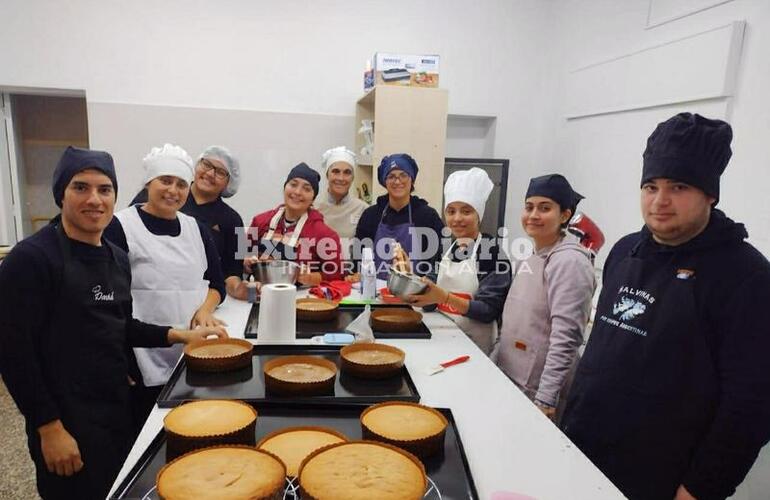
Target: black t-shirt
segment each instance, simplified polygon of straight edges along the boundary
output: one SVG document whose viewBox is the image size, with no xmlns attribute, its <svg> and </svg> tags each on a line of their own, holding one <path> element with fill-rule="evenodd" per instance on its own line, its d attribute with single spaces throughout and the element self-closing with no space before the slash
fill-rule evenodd
<svg viewBox="0 0 770 500">
<path fill-rule="evenodd" d="M 49 360 L 43 355 L 51 341 L 52 331 L 61 336 L 78 325 L 62 325 L 54 330 L 51 324 L 56 302 L 63 292 L 61 288 L 64 264 L 56 232 L 56 225 L 52 223 L 18 244 L 0 265 L 0 369 L 3 379 L 19 409 L 33 428 L 62 417 L 59 412 L 59 400 L 63 395 L 55 393 L 44 373 Z M 165 347 L 169 326 L 150 325 L 134 319 L 129 319 L 126 324 L 125 347 Z M 114 257 L 103 239 L 101 247 L 94 246 L 70 239 L 71 258 L 85 262 L 103 261 Z M 130 276 L 130 269 L 127 257 L 119 248 L 113 248 L 118 266 Z M 132 318 L 132 308 L 129 302 L 124 313 L 126 318 Z M 115 370 L 128 370 L 128 365 L 115 366 Z M 70 353 L 62 352 L 56 354 L 65 357 Z"/>
</svg>

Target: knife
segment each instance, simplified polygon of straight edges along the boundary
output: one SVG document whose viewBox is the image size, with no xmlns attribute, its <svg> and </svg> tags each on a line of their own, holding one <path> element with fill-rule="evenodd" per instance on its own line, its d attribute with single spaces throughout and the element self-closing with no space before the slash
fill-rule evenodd
<svg viewBox="0 0 770 500">
<path fill-rule="evenodd" d="M 470 356 L 468 355 L 464 355 L 448 361 L 443 362 L 436 366 L 426 368 L 425 372 L 429 375 L 433 375 L 438 373 L 451 366 L 463 363 L 469 360 Z"/>
</svg>

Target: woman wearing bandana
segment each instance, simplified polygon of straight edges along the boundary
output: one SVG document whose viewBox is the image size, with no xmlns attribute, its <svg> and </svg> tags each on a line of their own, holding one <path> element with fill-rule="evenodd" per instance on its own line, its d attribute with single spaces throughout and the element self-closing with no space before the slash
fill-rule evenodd
<svg viewBox="0 0 770 500">
<path fill-rule="evenodd" d="M 534 244 L 534 254 L 519 264 L 504 306 L 501 334 L 491 357 L 522 391 L 550 418 L 558 420 L 561 415 L 572 376 L 578 360 L 578 350 L 583 341 L 583 333 L 589 318 L 592 297 L 596 287 L 594 270 L 589 252 L 574 237 L 565 234 L 565 229 L 582 196 L 573 190 L 566 178 L 557 173 L 531 179 L 525 198 L 525 203 L 521 218 L 523 228 Z"/>
<path fill-rule="evenodd" d="M 378 182 L 387 189 L 387 194 L 378 197 L 375 204 L 364 211 L 358 223 L 355 236 L 358 240 L 371 242 L 374 248 L 374 256 L 378 279 L 387 279 L 390 259 L 402 257 L 405 261 L 406 270 L 410 270 L 419 275 L 427 275 L 434 271 L 434 265 L 441 256 L 439 246 L 435 245 L 436 251 L 427 253 L 431 244 L 426 239 L 435 238 L 435 243 L 439 242 L 444 225 L 435 209 L 429 206 L 427 201 L 412 194 L 419 169 L 415 160 L 407 154 L 393 154 L 383 158 L 377 170 Z M 417 228 L 428 232 L 424 237 L 415 237 Z"/>
</svg>

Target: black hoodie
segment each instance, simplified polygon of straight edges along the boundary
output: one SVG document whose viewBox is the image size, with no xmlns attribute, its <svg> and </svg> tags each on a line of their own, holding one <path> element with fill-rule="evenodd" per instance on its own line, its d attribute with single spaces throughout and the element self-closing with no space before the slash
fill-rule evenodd
<svg viewBox="0 0 770 500">
<path fill-rule="evenodd" d="M 680 481 L 698 500 L 729 497 L 742 481 L 754 462 L 760 450 L 770 440 L 770 371 L 767 361 L 770 350 L 770 264 L 760 252 L 744 240 L 748 235 L 744 226 L 731 220 L 715 208 L 706 229 L 693 239 L 679 246 L 672 247 L 656 244 L 647 228 L 623 238 L 614 246 L 605 264 L 604 277 L 611 276 L 617 264 L 632 252 L 644 261 L 644 269 L 653 269 L 680 259 L 697 262 L 697 277 L 694 288 L 696 314 L 706 328 L 704 333 L 717 373 L 713 415 L 702 415 L 702 422 L 692 422 L 692 426 L 703 427 L 705 431 L 692 453 L 688 469 Z M 677 314 L 677 304 L 670 304 L 663 314 Z M 676 446 L 676 436 L 671 436 L 672 445 Z M 643 467 L 637 471 L 642 476 L 646 475 Z M 568 424 L 565 419 L 565 431 L 569 435 Z"/>
</svg>

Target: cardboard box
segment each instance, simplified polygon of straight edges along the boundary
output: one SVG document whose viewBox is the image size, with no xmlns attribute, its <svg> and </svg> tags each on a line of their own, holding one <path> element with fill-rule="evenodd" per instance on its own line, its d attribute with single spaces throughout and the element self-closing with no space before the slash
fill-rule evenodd
<svg viewBox="0 0 770 500">
<path fill-rule="evenodd" d="M 414 55 L 383 53 L 377 52 L 374 57 L 374 63 L 375 85 L 395 85 L 429 87 L 438 87 L 440 57 L 436 55 Z"/>
</svg>

